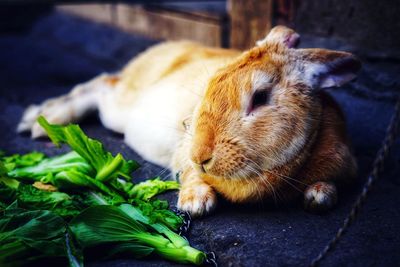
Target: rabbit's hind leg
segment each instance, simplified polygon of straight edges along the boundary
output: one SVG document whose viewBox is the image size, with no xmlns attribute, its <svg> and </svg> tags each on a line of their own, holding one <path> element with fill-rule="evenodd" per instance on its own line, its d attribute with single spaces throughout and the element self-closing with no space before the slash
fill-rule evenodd
<svg viewBox="0 0 400 267">
<path fill-rule="evenodd" d="M 37 138 L 45 135 L 45 132 L 37 122 L 37 118 L 42 115 L 50 122 L 63 125 L 78 121 L 88 114 L 96 110 L 97 111 L 99 99 L 104 91 L 109 90 L 113 82 L 113 76 L 102 74 L 87 82 L 77 85 L 68 94 L 49 99 L 38 105 L 31 105 L 25 110 L 21 120 L 17 128 L 17 132 L 31 131 L 32 138 Z"/>
</svg>

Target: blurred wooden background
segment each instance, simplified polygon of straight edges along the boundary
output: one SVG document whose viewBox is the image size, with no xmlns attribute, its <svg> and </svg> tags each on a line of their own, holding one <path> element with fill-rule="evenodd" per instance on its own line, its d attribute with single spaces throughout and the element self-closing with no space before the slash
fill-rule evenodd
<svg viewBox="0 0 400 267">
<path fill-rule="evenodd" d="M 141 34 L 152 38 L 169 40 L 186 39 L 197 41 L 206 45 L 222 47 L 230 47 L 240 49 L 244 49 L 252 47 L 256 41 L 264 37 L 273 25 L 274 13 L 280 24 L 288 24 L 293 14 L 294 0 L 228 0 L 226 1 L 186 1 L 148 4 L 144 5 L 135 5 L 123 3 L 111 4 L 76 4 L 60 5 L 56 8 L 65 12 L 117 27 L 125 31 Z"/>
<path fill-rule="evenodd" d="M 372 0 L 332 0 L 326 1 L 304 0 L 123 0 L 0 0 L 0 34 L 5 32 L 12 33 L 22 29 L 26 29 L 37 19 L 55 8 L 61 11 L 91 20 L 113 26 L 124 31 L 142 35 L 156 39 L 163 40 L 190 39 L 207 45 L 245 49 L 253 46 L 255 41 L 264 37 L 273 25 L 289 25 L 304 36 L 319 38 L 320 46 L 324 47 L 328 43 L 334 42 L 342 45 L 345 49 L 354 51 L 365 56 L 377 58 L 391 58 L 400 59 L 400 40 L 399 36 L 400 24 L 398 17 L 400 6 L 397 1 L 389 0 L 376 1 Z"/>
</svg>

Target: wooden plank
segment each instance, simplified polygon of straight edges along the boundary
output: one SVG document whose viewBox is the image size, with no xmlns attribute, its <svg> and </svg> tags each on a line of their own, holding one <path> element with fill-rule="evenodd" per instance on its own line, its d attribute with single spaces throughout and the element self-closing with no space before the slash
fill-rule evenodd
<svg viewBox="0 0 400 267">
<path fill-rule="evenodd" d="M 96 22 L 109 24 L 113 24 L 114 17 L 113 14 L 113 9 L 115 9 L 112 4 L 86 4 L 72 5 L 66 4 L 68 5 L 59 5 L 55 8 L 61 11 L 91 20 Z"/>
<path fill-rule="evenodd" d="M 221 24 L 214 20 L 198 19 L 194 17 L 187 16 L 169 11 L 147 9 L 141 6 L 136 6 L 120 4 L 117 7 L 117 25 L 127 31 L 139 33 L 148 36 L 152 38 L 174 40 L 183 39 L 187 39 L 197 41 L 206 45 L 215 46 L 222 46 L 222 28 Z"/>
<path fill-rule="evenodd" d="M 272 26 L 272 0 L 228 0 L 228 11 L 230 19 L 230 47 L 238 49 L 247 49 L 253 47 L 256 41 L 263 38 Z"/>
<path fill-rule="evenodd" d="M 197 17 L 202 17 L 220 22 L 225 21 L 227 17 L 226 2 L 225 0 L 219 1 L 202 2 L 194 1 L 190 1 L 174 2 L 174 1 L 162 3 L 151 3 L 146 5 L 153 9 L 158 8 L 184 14 Z"/>
<path fill-rule="evenodd" d="M 182 12 L 175 12 L 158 8 L 154 9 L 140 5 L 116 4 L 85 4 L 81 5 L 61 5 L 56 8 L 64 12 L 111 25 L 128 32 L 137 33 L 151 38 L 160 39 L 173 40 L 186 39 L 196 41 L 206 45 L 219 47 L 223 45 L 223 23 L 214 18 L 210 19 L 203 16 L 196 16 L 192 14 L 186 14 Z"/>
</svg>

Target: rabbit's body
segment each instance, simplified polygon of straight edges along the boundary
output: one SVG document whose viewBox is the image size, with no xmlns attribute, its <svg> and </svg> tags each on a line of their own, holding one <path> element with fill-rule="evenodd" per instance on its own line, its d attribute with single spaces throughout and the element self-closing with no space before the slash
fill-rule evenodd
<svg viewBox="0 0 400 267">
<path fill-rule="evenodd" d="M 355 163 L 347 144 L 343 117 L 336 103 L 325 92 L 310 92 L 314 85 L 315 73 L 308 74 L 307 69 L 323 71 L 318 64 L 330 57 L 351 57 L 345 53 L 320 51 L 312 54 L 296 54 L 291 42 L 297 37 L 294 32 L 286 28 L 279 27 L 255 48 L 243 54 L 239 51 L 205 47 L 191 42 L 168 42 L 154 46 L 131 61 L 120 73 L 113 75 L 101 75 L 90 81 L 75 88 L 69 95 L 46 101 L 41 105 L 28 108 L 18 130 L 31 130 L 34 137 L 45 134 L 34 121 L 39 114 L 43 114 L 51 122 L 64 124 L 78 120 L 87 113 L 97 108 L 102 122 L 106 127 L 125 135 L 125 141 L 145 159 L 170 169 L 175 173 L 180 173 L 182 185 L 178 205 L 182 209 L 197 215 L 210 211 L 216 204 L 215 191 L 234 202 L 250 202 L 268 199 L 277 201 L 292 199 L 304 191 L 307 204 L 317 208 L 332 206 L 335 202 L 336 190 L 333 184 L 344 178 L 352 176 L 355 171 Z M 319 87 L 339 85 L 341 81 L 336 73 L 334 78 L 329 77 L 317 82 Z"/>
</svg>

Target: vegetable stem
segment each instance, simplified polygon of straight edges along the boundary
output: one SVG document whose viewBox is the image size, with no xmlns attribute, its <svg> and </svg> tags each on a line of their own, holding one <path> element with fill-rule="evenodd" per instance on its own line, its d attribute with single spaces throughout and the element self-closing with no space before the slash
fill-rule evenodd
<svg viewBox="0 0 400 267">
<path fill-rule="evenodd" d="M 116 170 L 120 168 L 123 163 L 123 159 L 121 154 L 117 154 L 115 158 L 114 157 L 110 164 L 106 165 L 105 166 L 104 168 L 100 169 L 98 173 L 97 174 L 95 179 L 102 181 L 106 181 L 113 177 L 111 177 L 111 175 Z"/>
</svg>

